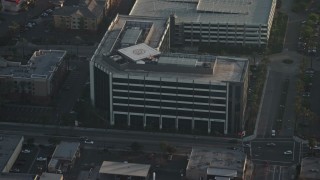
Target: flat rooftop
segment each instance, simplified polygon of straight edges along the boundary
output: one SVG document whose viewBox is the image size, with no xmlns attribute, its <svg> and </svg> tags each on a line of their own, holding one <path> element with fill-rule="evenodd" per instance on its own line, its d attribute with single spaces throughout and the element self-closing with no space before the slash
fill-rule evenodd
<svg viewBox="0 0 320 180">
<path fill-rule="evenodd" d="M 95 54 L 103 55 L 101 54 L 109 55 L 115 50 L 121 49 L 121 42 L 126 43 L 130 42 L 134 42 L 138 44 L 144 43 L 151 47 L 156 49 L 159 48 L 163 36 L 165 31 L 166 31 L 168 22 L 168 18 L 158 17 L 134 16 L 121 15 L 117 15 L 117 17 L 113 20 L 98 47 Z"/>
<path fill-rule="evenodd" d="M 202 148 L 193 148 L 190 157 L 187 167 L 187 170 L 194 169 L 204 170 L 207 169 L 209 174 L 218 172 L 222 173 L 224 173 L 220 171 L 226 171 L 226 173 L 233 173 L 228 171 L 230 170 L 232 171 L 236 170 L 237 172 L 242 174 L 243 168 L 245 164 L 246 159 L 246 155 L 243 152 L 235 150 L 231 150 L 224 148 L 216 148 L 212 149 Z"/>
<path fill-rule="evenodd" d="M 34 180 L 34 175 L 32 174 L 16 173 L 0 173 L 0 179 L 3 180 Z"/>
<path fill-rule="evenodd" d="M 137 0 L 131 11 L 129 15 L 142 15 L 154 17 L 169 17 L 173 12 L 176 16 L 176 23 L 183 23 L 181 22 L 190 23 L 198 23 L 225 24 L 229 23 L 234 24 L 252 24 L 256 25 L 263 24 L 268 24 L 268 20 L 271 9 L 272 4 L 274 0 Z"/>
<path fill-rule="evenodd" d="M 3 60 L 0 59 L 0 77 L 2 76 L 6 76 L 24 78 L 40 78 L 45 79 L 49 78 L 52 74 L 58 67 L 59 64 L 62 60 L 66 54 L 66 51 L 62 50 L 38 50 L 40 51 L 35 51 L 30 59 L 27 63 L 26 65 L 22 65 L 20 62 L 14 62 Z"/>
<path fill-rule="evenodd" d="M 63 176 L 62 174 L 48 173 L 45 172 L 41 174 L 42 175 L 38 177 L 40 177 L 39 180 L 61 180 Z"/>
<path fill-rule="evenodd" d="M 0 134 L 0 172 L 2 172 L 8 162 L 8 161 L 11 157 L 14 152 L 14 151 L 19 143 L 22 139 L 23 138 L 22 136 L 8 135 Z M 1 180 L 1 175 L 0 178 Z"/>
<path fill-rule="evenodd" d="M 119 162 L 103 161 L 103 163 L 99 171 L 100 174 L 108 174 L 117 175 L 132 176 L 143 177 L 147 177 L 149 172 L 150 166 L 151 165 L 143 164 L 127 163 L 123 162 Z"/>
<path fill-rule="evenodd" d="M 300 179 L 320 179 L 320 158 L 312 157 L 305 157 L 307 158 L 303 158 L 301 164 L 301 171 L 299 180 Z"/>
<path fill-rule="evenodd" d="M 168 54 L 161 54 L 152 59 L 147 58 L 142 61 L 128 60 L 124 57 L 117 55 L 104 58 L 102 61 L 95 61 L 119 75 L 127 76 L 128 73 L 132 76 L 146 76 L 156 78 L 170 78 L 174 77 L 188 81 L 203 82 L 209 82 L 209 81 L 217 83 L 222 82 L 242 82 L 245 74 L 248 69 L 248 59 L 244 58 L 230 57 L 206 55 L 185 54 L 175 53 Z"/>
<path fill-rule="evenodd" d="M 55 150 L 52 156 L 52 159 L 65 160 L 70 160 L 70 161 L 74 158 L 76 154 L 79 149 L 80 143 L 78 142 L 67 142 L 62 141 L 59 145 L 57 145 Z"/>
</svg>

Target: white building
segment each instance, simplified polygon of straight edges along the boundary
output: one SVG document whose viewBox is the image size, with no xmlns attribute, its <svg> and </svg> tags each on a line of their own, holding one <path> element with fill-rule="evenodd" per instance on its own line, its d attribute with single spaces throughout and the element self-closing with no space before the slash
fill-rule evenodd
<svg viewBox="0 0 320 180">
<path fill-rule="evenodd" d="M 141 15 L 155 17 L 169 17 L 171 14 L 171 23 L 172 32 L 171 34 L 174 38 L 171 42 L 180 45 L 187 43 L 196 45 L 201 43 L 214 44 L 246 45 L 261 46 L 267 45 L 273 20 L 276 4 L 276 0 L 164 0 L 137 0 L 129 15 Z"/>
</svg>

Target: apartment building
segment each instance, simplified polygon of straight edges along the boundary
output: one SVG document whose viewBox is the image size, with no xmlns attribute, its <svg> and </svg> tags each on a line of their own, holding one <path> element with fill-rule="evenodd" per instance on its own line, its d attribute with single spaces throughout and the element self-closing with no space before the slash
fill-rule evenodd
<svg viewBox="0 0 320 180">
<path fill-rule="evenodd" d="M 5 59 L 0 60 L 0 78 L 1 94 L 10 100 L 31 102 L 41 104 L 48 104 L 51 100 L 51 99 L 58 91 L 67 71 L 67 63 L 65 59 L 66 51 L 60 50 L 41 50 L 33 52 L 34 53 L 26 65 L 21 64 L 21 62 L 15 62 L 9 61 L 3 60 Z"/>
<path fill-rule="evenodd" d="M 105 1 L 95 0 L 89 0 L 85 1 L 81 1 L 79 5 L 64 6 L 56 10 L 53 15 L 54 23 L 55 28 L 62 29 L 77 29 L 95 31 L 97 30 L 104 16 L 104 11 Z"/>
<path fill-rule="evenodd" d="M 2 7 L 4 11 L 19 12 L 17 11 L 21 10 L 21 4 L 22 4 L 26 1 L 24 0 L 1 0 Z"/>
<path fill-rule="evenodd" d="M 109 125 L 121 128 L 144 129 L 155 130 L 222 134 L 237 133 L 243 130 L 243 120 L 246 104 L 246 91 L 248 83 L 248 60 L 243 58 L 187 54 L 177 54 L 165 53 L 169 42 L 169 21 L 164 18 L 128 16 L 118 16 L 111 25 L 99 45 L 90 62 L 91 100 L 95 106 L 105 111 L 109 120 Z"/>
<path fill-rule="evenodd" d="M 205 44 L 209 45 L 216 44 L 232 45 L 251 46 L 263 47 L 267 45 L 272 25 L 276 4 L 276 0 L 192 0 L 168 0 L 164 1 L 154 0 L 137 0 L 129 15 L 142 15 L 154 17 L 171 17 L 172 27 L 172 42 L 176 45 L 182 45 L 186 44 L 193 45 Z"/>
</svg>

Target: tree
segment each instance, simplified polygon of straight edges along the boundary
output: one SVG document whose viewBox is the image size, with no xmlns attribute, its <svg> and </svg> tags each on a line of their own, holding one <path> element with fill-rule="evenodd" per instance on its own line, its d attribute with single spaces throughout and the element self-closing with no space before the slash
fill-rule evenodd
<svg viewBox="0 0 320 180">
<path fill-rule="evenodd" d="M 319 19 L 319 15 L 318 15 L 315 13 L 310 13 L 308 16 L 308 20 L 310 20 L 314 22 L 317 22 Z"/>
<path fill-rule="evenodd" d="M 306 26 L 302 29 L 304 30 L 301 32 L 303 37 L 307 39 L 308 39 L 313 35 L 314 29 L 310 26 Z"/>
<path fill-rule="evenodd" d="M 35 138 L 28 138 L 27 141 L 28 146 L 29 145 L 33 145 L 35 140 L 33 139 Z"/>
<path fill-rule="evenodd" d="M 20 26 L 17 22 L 13 21 L 12 21 L 11 25 L 8 26 L 9 29 L 12 34 L 14 34 L 19 30 Z"/>
<path fill-rule="evenodd" d="M 310 138 L 308 139 L 309 147 L 309 148 L 313 150 L 314 148 L 317 144 L 317 142 L 315 138 Z"/>
<path fill-rule="evenodd" d="M 166 151 L 171 154 L 175 153 L 176 152 L 176 148 L 174 146 L 170 145 L 168 145 Z"/>
<path fill-rule="evenodd" d="M 143 147 L 143 145 L 138 142 L 133 142 L 130 146 L 132 151 L 137 152 L 142 151 Z"/>
</svg>

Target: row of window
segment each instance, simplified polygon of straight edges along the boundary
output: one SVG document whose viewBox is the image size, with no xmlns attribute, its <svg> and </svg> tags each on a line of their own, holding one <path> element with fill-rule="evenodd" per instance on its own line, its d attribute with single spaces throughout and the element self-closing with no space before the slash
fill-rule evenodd
<svg viewBox="0 0 320 180">
<path fill-rule="evenodd" d="M 226 97 L 226 92 L 216 92 L 202 91 L 179 89 L 158 88 L 154 87 L 133 86 L 114 85 L 113 84 L 113 89 L 119 90 L 130 91 L 138 91 L 142 93 L 146 92 L 161 93 L 175 94 L 186 95 L 192 95 L 205 96 L 222 97 Z"/>
<path fill-rule="evenodd" d="M 192 104 L 180 103 L 170 102 L 150 101 L 126 99 L 120 99 L 114 98 L 113 101 L 113 103 L 128 105 L 128 104 L 133 105 L 152 106 L 164 107 L 181 108 L 194 109 L 205 110 L 222 111 L 226 111 L 226 107 L 224 106 L 212 106 L 214 105 L 209 106 L 209 104 L 207 105 L 205 105 Z"/>
<path fill-rule="evenodd" d="M 134 79 L 118 78 L 113 78 L 113 82 L 117 83 L 134 84 L 139 84 L 144 85 L 142 84 L 150 85 L 163 86 L 180 87 L 189 88 L 206 89 L 225 90 L 226 90 L 226 86 L 220 85 L 201 84 L 191 83 L 173 82 L 161 81 L 143 80 Z"/>
<path fill-rule="evenodd" d="M 158 114 L 165 115 L 177 116 L 194 117 L 203 118 L 218 119 L 222 119 L 222 120 L 226 119 L 226 114 L 219 113 L 201 112 L 192 111 L 180 110 L 162 109 L 156 108 L 152 108 L 146 107 L 148 108 L 140 107 L 124 106 L 114 105 L 113 108 L 114 111 L 119 112 L 128 112 L 146 114 L 144 113 L 151 114 L 155 114 L 160 115 Z"/>
<path fill-rule="evenodd" d="M 113 97 L 132 98 L 150 99 L 159 100 L 180 101 L 190 102 L 209 103 L 216 104 L 220 104 L 224 105 L 226 104 L 226 100 L 224 99 L 214 99 L 194 97 L 188 97 L 172 95 L 173 96 L 168 95 L 150 94 L 131 93 L 123 92 L 117 92 L 113 91 Z"/>
</svg>

